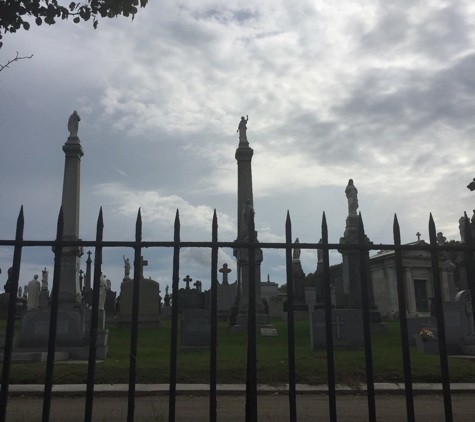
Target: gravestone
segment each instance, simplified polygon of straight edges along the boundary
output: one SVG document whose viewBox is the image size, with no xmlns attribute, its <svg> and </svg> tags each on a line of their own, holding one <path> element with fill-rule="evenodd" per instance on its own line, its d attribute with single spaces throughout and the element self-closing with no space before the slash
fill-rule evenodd
<svg viewBox="0 0 475 422">
<path fill-rule="evenodd" d="M 364 345 L 363 324 L 362 311 L 357 309 L 333 309 L 332 314 L 333 340 L 333 345 L 335 350 L 364 350 Z M 322 350 L 326 349 L 326 338 L 325 315 L 325 310 L 319 309 L 310 313 L 310 322 L 311 346 L 312 350 Z"/>
<path fill-rule="evenodd" d="M 143 276 L 143 267 L 149 264 L 141 256 L 141 267 L 140 271 L 141 277 L 139 283 L 139 304 L 138 327 L 160 327 L 160 288 L 159 283 L 151 279 L 145 279 Z M 132 308 L 134 280 L 126 277 L 121 284 L 120 301 L 118 320 L 119 326 L 130 326 L 132 322 Z"/>
<path fill-rule="evenodd" d="M 260 333 L 262 338 L 263 337 L 274 337 L 278 336 L 278 333 L 276 329 L 274 328 L 261 328 Z"/>
<path fill-rule="evenodd" d="M 141 279 L 139 287 L 139 304 L 138 327 L 160 327 L 159 287 L 159 283 L 151 279 Z M 134 282 L 131 278 L 121 283 L 120 304 L 118 318 L 119 326 L 130 326 L 132 322 L 132 307 Z"/>
<path fill-rule="evenodd" d="M 19 348 L 47 348 L 48 344 L 50 317 L 50 310 L 28 310 L 23 313 L 20 331 Z M 56 343 L 58 347 L 68 346 L 79 347 L 86 345 L 84 341 L 86 333 L 86 318 L 83 309 L 59 309 L 58 313 L 57 332 Z"/>
<path fill-rule="evenodd" d="M 194 289 L 190 288 L 190 283 L 194 280 L 188 275 L 182 280 L 186 282 L 186 287 L 179 289 L 178 294 L 178 310 L 181 312 L 187 309 L 204 309 L 206 304 L 205 293 L 201 292 L 196 288 Z"/>
<path fill-rule="evenodd" d="M 106 317 L 112 317 L 116 315 L 116 300 L 117 292 L 114 292 L 109 289 L 106 292 L 104 307 Z"/>
<path fill-rule="evenodd" d="M 292 264 L 292 271 L 294 290 L 294 320 L 307 320 L 309 316 L 308 313 L 308 306 L 305 302 L 305 274 L 303 271 L 301 264 L 300 259 L 293 259 Z M 294 251 L 294 257 L 295 255 L 295 249 Z M 300 256 L 300 253 L 297 255 Z"/>
<path fill-rule="evenodd" d="M 283 306 L 284 302 L 284 298 L 280 296 L 273 296 L 275 297 L 270 297 L 268 300 L 268 314 L 270 318 L 282 318 L 282 317 L 284 310 Z"/>
<path fill-rule="evenodd" d="M 472 312 L 471 296 L 469 290 L 463 290 L 457 294 L 454 302 L 443 302 L 443 308 L 447 353 L 451 355 L 475 355 L 475 333 Z M 435 339 L 430 340 L 431 343 L 437 343 L 438 339 L 437 321 L 435 317 L 429 317 L 425 318 L 408 318 L 409 343 L 414 346 L 414 341 L 410 341 L 412 336 L 419 350 L 432 354 L 438 354 L 438 346 L 433 344 L 429 345 L 421 340 L 419 334 L 422 327 L 426 328 L 434 333 Z"/>
<path fill-rule="evenodd" d="M 210 311 L 202 309 L 185 309 L 183 312 L 183 319 L 181 322 L 181 344 L 180 351 L 186 351 L 209 350 L 210 348 L 211 334 L 211 316 Z"/>
</svg>

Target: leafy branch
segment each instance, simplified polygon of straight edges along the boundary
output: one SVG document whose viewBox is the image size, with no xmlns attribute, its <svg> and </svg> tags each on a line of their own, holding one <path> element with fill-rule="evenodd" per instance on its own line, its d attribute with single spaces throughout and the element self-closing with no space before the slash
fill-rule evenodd
<svg viewBox="0 0 475 422">
<path fill-rule="evenodd" d="M 138 6 L 145 7 L 149 0 L 88 0 L 83 3 L 79 3 L 71 2 L 68 7 L 59 4 L 58 0 L 10 0 L 6 1 L 0 1 L 0 39 L 2 38 L 1 31 L 14 33 L 21 29 L 28 30 L 31 23 L 23 18 L 34 17 L 36 25 L 40 26 L 43 22 L 49 25 L 55 24 L 57 19 L 65 20 L 70 16 L 74 17 L 73 22 L 78 24 L 81 20 L 86 21 L 92 18 L 93 22 L 93 27 L 97 28 L 99 17 L 115 17 L 122 15 L 126 17 L 132 16 L 132 20 L 138 11 Z M 0 49 L 3 44 L 0 40 Z"/>
</svg>

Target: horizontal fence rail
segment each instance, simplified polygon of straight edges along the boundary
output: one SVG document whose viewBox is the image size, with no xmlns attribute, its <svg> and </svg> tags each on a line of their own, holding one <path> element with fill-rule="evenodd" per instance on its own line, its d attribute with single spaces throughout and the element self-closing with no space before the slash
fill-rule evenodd
<svg viewBox="0 0 475 422">
<path fill-rule="evenodd" d="M 218 221 L 215 210 L 212 219 L 212 233 L 210 241 L 201 242 L 181 241 L 180 236 L 180 218 L 177 210 L 175 220 L 173 241 L 142 241 L 142 219 L 139 209 L 136 221 L 135 241 L 103 241 L 103 217 L 101 209 L 98 220 L 95 241 L 73 240 L 62 240 L 64 220 L 62 209 L 58 218 L 56 239 L 49 241 L 23 240 L 24 217 L 22 207 L 17 223 L 15 240 L 0 240 L 0 246 L 14 247 L 12 269 L 9 275 L 11 293 L 8 307 L 0 397 L 0 422 L 6 421 L 16 306 L 16 295 L 20 273 L 22 250 L 26 247 L 50 246 L 54 251 L 54 270 L 51 297 L 51 310 L 42 417 L 43 422 L 50 421 L 51 397 L 55 356 L 61 270 L 61 257 L 66 247 L 95 247 L 92 303 L 89 338 L 89 351 L 85 413 L 85 421 L 92 421 L 98 326 L 99 294 L 103 248 L 128 247 L 134 250 L 134 264 L 131 337 L 130 343 L 127 421 L 132 422 L 135 418 L 135 397 L 139 305 L 139 289 L 141 252 L 143 248 L 173 248 L 172 293 L 174 299 L 178 297 L 180 270 L 180 248 L 210 248 L 211 268 L 211 300 L 210 389 L 209 412 L 210 421 L 217 421 L 217 344 L 218 340 L 217 297 L 218 250 L 223 247 L 246 251 L 249 261 L 249 303 L 247 337 L 247 367 L 245 421 L 257 422 L 258 412 L 257 392 L 256 293 L 255 287 L 258 282 L 255 267 L 257 249 L 281 249 L 285 251 L 288 308 L 287 312 L 289 403 L 289 421 L 297 421 L 295 353 L 294 296 L 292 265 L 292 225 L 288 212 L 285 224 L 285 243 L 259 243 L 255 237 L 254 214 L 250 213 L 248 229 L 248 239 L 244 241 L 218 241 Z M 337 421 L 336 393 L 329 252 L 333 250 L 344 251 L 356 251 L 359 255 L 360 285 L 362 309 L 368 408 L 368 421 L 377 421 L 370 323 L 370 296 L 368 282 L 370 275 L 368 255 L 371 250 L 394 251 L 401 343 L 401 353 L 403 363 L 407 422 L 415 421 L 410 354 L 406 310 L 406 294 L 404 280 L 403 251 L 430 251 L 432 278 L 435 296 L 434 301 L 439 341 L 440 377 L 443 389 L 445 421 L 453 420 L 443 307 L 443 297 L 438 253 L 455 251 L 463 253 L 468 287 L 475 299 L 475 260 L 470 221 L 465 214 L 465 243 L 458 245 L 437 245 L 435 224 L 431 214 L 429 220 L 430 244 L 401 245 L 399 222 L 394 216 L 393 232 L 394 244 L 367 244 L 361 213 L 358 219 L 358 238 L 355 244 L 329 243 L 326 217 L 323 213 L 320 239 L 319 243 L 298 243 L 298 249 L 321 251 L 323 266 L 323 291 L 327 368 L 329 417 L 331 421 Z M 168 421 L 176 421 L 176 399 L 178 339 L 178 300 L 173 300 L 171 314 L 171 331 Z M 473 314 L 475 318 L 475 301 L 472 301 Z"/>
</svg>

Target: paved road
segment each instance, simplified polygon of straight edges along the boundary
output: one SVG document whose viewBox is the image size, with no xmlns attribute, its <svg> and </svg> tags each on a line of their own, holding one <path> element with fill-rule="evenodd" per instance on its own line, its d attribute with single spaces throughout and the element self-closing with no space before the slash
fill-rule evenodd
<svg viewBox="0 0 475 422">
<path fill-rule="evenodd" d="M 204 422 L 209 420 L 208 412 L 209 396 L 181 395 L 177 397 L 177 422 Z M 40 397 L 9 397 L 7 412 L 7 422 L 41 421 L 42 401 Z M 168 396 L 149 396 L 136 398 L 135 422 L 156 422 L 168 420 Z M 85 397 L 53 397 L 51 411 L 51 422 L 69 422 L 84 421 Z M 127 399 L 123 397 L 99 397 L 94 400 L 94 411 L 93 420 L 99 422 L 125 422 L 127 413 Z M 329 421 L 327 396 L 301 394 L 297 395 L 298 421 Z M 416 422 L 441 422 L 445 421 L 442 395 L 437 394 L 415 395 Z M 258 396 L 259 421 L 288 421 L 288 396 L 281 394 Z M 362 395 L 337 396 L 338 421 L 364 422 L 368 421 L 366 396 Z M 404 395 L 376 395 L 377 422 L 398 422 L 406 420 Z M 241 395 L 218 396 L 218 421 L 233 422 L 244 422 L 244 411 L 245 397 Z M 452 398 L 454 422 L 475 422 L 475 394 L 454 394 Z"/>
</svg>

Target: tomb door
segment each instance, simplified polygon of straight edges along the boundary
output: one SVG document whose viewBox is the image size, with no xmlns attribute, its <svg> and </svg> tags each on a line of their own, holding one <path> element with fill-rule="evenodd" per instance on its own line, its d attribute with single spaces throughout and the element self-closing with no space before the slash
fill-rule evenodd
<svg viewBox="0 0 475 422">
<path fill-rule="evenodd" d="M 416 312 L 429 312 L 429 306 L 427 292 L 427 280 L 423 279 L 414 279 L 414 290 L 416 306 Z"/>
</svg>

